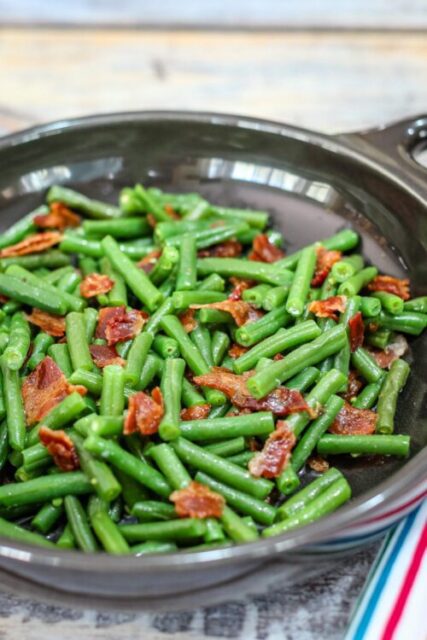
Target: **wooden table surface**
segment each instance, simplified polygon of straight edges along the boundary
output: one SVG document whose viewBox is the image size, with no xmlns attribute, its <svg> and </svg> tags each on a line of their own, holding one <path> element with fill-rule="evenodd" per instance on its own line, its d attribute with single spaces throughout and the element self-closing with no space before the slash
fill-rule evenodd
<svg viewBox="0 0 427 640">
<path fill-rule="evenodd" d="M 394 31 L 254 31 L 151 31 L 123 29 L 0 28 L 0 135 L 41 122 L 99 112 L 147 109 L 188 109 L 232 112 L 275 119 L 329 132 L 366 128 L 417 113 L 427 113 L 427 37 L 422 31 L 397 31 L 400 20 L 391 20 Z M 180 613 L 146 613 L 136 614 L 106 613 L 89 608 L 85 611 L 35 601 L 23 595 L 13 595 L 5 589 L 0 594 L 0 640 L 43 640 L 84 638 L 110 640 L 177 638 L 237 638 L 271 640 L 317 640 L 342 638 L 349 614 L 376 552 L 376 546 L 334 563 L 316 578 L 290 586 L 278 583 L 265 589 L 254 583 L 253 589 L 219 605 L 189 609 Z"/>
</svg>

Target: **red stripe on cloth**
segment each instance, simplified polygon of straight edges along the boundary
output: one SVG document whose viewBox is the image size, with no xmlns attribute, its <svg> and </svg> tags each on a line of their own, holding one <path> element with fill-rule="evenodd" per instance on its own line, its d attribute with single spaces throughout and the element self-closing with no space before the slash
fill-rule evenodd
<svg viewBox="0 0 427 640">
<path fill-rule="evenodd" d="M 407 601 L 419 570 L 424 554 L 427 548 L 427 523 L 423 528 L 420 538 L 414 552 L 400 591 L 380 640 L 392 640 L 398 624 L 400 620 Z"/>
</svg>

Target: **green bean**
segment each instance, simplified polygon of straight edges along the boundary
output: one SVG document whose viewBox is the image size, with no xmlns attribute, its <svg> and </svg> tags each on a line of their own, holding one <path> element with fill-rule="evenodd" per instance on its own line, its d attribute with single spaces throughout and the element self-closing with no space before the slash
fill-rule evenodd
<svg viewBox="0 0 427 640">
<path fill-rule="evenodd" d="M 232 316 L 227 312 L 209 308 L 201 308 L 198 314 L 198 319 L 201 324 L 232 324 L 233 322 Z"/>
<path fill-rule="evenodd" d="M 77 287 L 80 283 L 82 279 L 81 275 L 77 271 L 73 271 L 66 273 L 65 272 L 56 285 L 58 290 L 62 292 L 69 293 L 73 293 Z M 79 291 L 76 295 L 80 295 Z"/>
<path fill-rule="evenodd" d="M 389 313 L 393 315 L 397 315 L 403 312 L 404 308 L 404 303 L 402 299 L 398 296 L 388 292 L 384 291 L 375 291 L 371 294 L 373 298 L 375 298 L 379 300 L 384 311 Z"/>
<path fill-rule="evenodd" d="M 111 235 L 115 238 L 128 239 L 135 239 L 151 234 L 151 228 L 146 219 L 141 217 L 129 217 L 115 220 L 84 220 L 82 225 L 83 229 L 86 234 L 102 238 L 107 235 Z"/>
<path fill-rule="evenodd" d="M 22 456 L 22 462 L 23 466 L 27 469 L 32 469 L 39 466 L 45 466 L 45 464 L 51 462 L 51 456 L 45 446 L 39 442 L 31 446 L 27 447 L 21 452 Z"/>
<path fill-rule="evenodd" d="M 105 551 L 115 555 L 119 555 L 129 553 L 129 547 L 119 528 L 109 516 L 106 504 L 98 496 L 92 496 L 89 500 L 88 510 L 89 520 L 96 535 Z"/>
<path fill-rule="evenodd" d="M 8 458 L 9 453 L 8 434 L 8 428 L 7 421 L 3 420 L 0 424 L 0 472 L 5 464 Z"/>
<path fill-rule="evenodd" d="M 242 299 L 250 303 L 254 306 L 258 308 L 262 307 L 264 300 L 266 295 L 271 289 L 270 285 L 264 284 L 260 284 L 250 288 L 243 291 Z"/>
<path fill-rule="evenodd" d="M 211 346 L 212 348 L 212 358 L 214 366 L 219 366 L 222 362 L 230 346 L 230 338 L 225 332 L 217 330 L 213 333 Z"/>
<path fill-rule="evenodd" d="M 341 283 L 354 275 L 354 274 L 363 269 L 364 263 L 363 257 L 357 253 L 352 255 L 343 257 L 341 260 L 332 265 L 331 272 L 331 276 L 336 282 Z"/>
<path fill-rule="evenodd" d="M 205 522 L 201 519 L 193 518 L 183 518 L 164 522 L 158 522 L 135 524 L 123 524 L 119 528 L 125 538 L 129 542 L 137 542 L 146 540 L 161 541 L 163 540 L 168 541 L 173 540 L 184 541 L 202 538 L 206 530 Z"/>
<path fill-rule="evenodd" d="M 72 312 L 66 316 L 66 330 L 67 344 L 73 369 L 91 370 L 93 366 L 92 358 L 89 349 L 86 333 L 85 319 L 82 313 Z"/>
<path fill-rule="evenodd" d="M 76 549 L 76 542 L 70 526 L 68 522 L 63 531 L 58 539 L 56 544 L 58 548 L 65 549 Z"/>
<path fill-rule="evenodd" d="M 40 546 L 50 548 L 54 548 L 55 544 L 48 540 L 38 533 L 31 532 L 24 528 L 1 518 L 0 519 L 0 535 L 3 537 L 9 538 L 21 543 Z"/>
<path fill-rule="evenodd" d="M 204 539 L 206 543 L 210 544 L 219 542 L 220 543 L 226 540 L 226 536 L 222 527 L 218 520 L 212 517 L 205 519 L 206 531 L 204 535 Z"/>
<path fill-rule="evenodd" d="M 232 463 L 242 467 L 247 467 L 250 461 L 254 456 L 255 452 L 250 451 L 247 451 L 231 456 L 227 459 Z"/>
<path fill-rule="evenodd" d="M 146 360 L 141 371 L 140 379 L 137 385 L 137 390 L 144 390 L 152 381 L 157 375 L 161 376 L 163 367 L 163 360 L 156 355 L 152 353 L 148 353 Z M 125 391 L 126 393 L 126 386 Z"/>
<path fill-rule="evenodd" d="M 91 489 L 91 485 L 82 472 L 69 472 L 62 474 L 54 474 L 33 479 L 23 483 L 11 483 L 6 485 L 0 486 L 0 506 L 11 507 L 44 502 L 70 494 L 74 495 L 90 493 Z"/>
<path fill-rule="evenodd" d="M 180 351 L 178 343 L 175 339 L 167 336 L 161 335 L 155 335 L 153 342 L 153 348 L 163 359 L 174 358 L 178 358 L 180 354 Z"/>
<path fill-rule="evenodd" d="M 40 331 L 35 337 L 33 341 L 33 347 L 31 355 L 27 363 L 28 369 L 33 370 L 38 365 L 45 356 L 48 349 L 50 347 L 54 344 L 54 338 L 48 334 L 42 331 Z"/>
<path fill-rule="evenodd" d="M 51 345 L 48 349 L 48 354 L 55 362 L 67 378 L 68 378 L 72 375 L 73 371 L 68 345 L 65 343 L 59 343 Z"/>
<path fill-rule="evenodd" d="M 110 416 L 119 416 L 123 413 L 125 401 L 124 391 L 125 377 L 123 367 L 116 365 L 108 365 L 103 370 L 102 390 L 100 404 L 100 414 Z"/>
<path fill-rule="evenodd" d="M 6 409 L 9 446 L 14 450 L 21 451 L 25 446 L 26 431 L 24 409 L 21 393 L 21 385 L 18 371 L 10 369 L 1 361 L 1 370 L 3 378 L 4 390 L 4 400 Z"/>
<path fill-rule="evenodd" d="M 417 336 L 421 334 L 423 330 L 427 327 L 427 314 L 421 313 L 414 311 L 406 311 L 395 315 L 390 315 L 383 312 L 373 321 L 380 326 L 392 330 Z"/>
<path fill-rule="evenodd" d="M 270 311 L 284 304 L 289 293 L 290 287 L 288 286 L 275 286 L 277 287 L 272 287 L 266 292 L 262 302 L 262 306 L 266 311 Z"/>
<path fill-rule="evenodd" d="M 160 322 L 163 316 L 167 315 L 172 313 L 174 309 L 173 298 L 167 298 L 155 312 L 151 316 L 148 320 L 144 328 L 144 331 L 149 333 L 155 335 L 159 329 Z"/>
<path fill-rule="evenodd" d="M 162 295 L 158 289 L 154 286 L 146 274 L 133 263 L 120 249 L 116 242 L 111 236 L 107 236 L 101 242 L 102 247 L 106 255 L 114 267 L 124 279 L 129 287 L 140 301 L 147 306 L 150 311 L 154 311 L 162 301 Z"/>
<path fill-rule="evenodd" d="M 213 291 L 195 290 L 197 291 L 175 291 L 172 296 L 173 307 L 178 310 L 183 310 L 193 305 L 201 305 L 225 301 L 227 296 L 221 292 Z"/>
<path fill-rule="evenodd" d="M 344 400 L 338 396 L 332 395 L 324 405 L 323 412 L 317 419 L 312 422 L 297 444 L 292 453 L 291 462 L 292 466 L 295 471 L 299 471 L 314 450 L 320 438 L 326 431 L 333 422 L 337 415 L 344 405 Z"/>
<path fill-rule="evenodd" d="M 83 439 L 73 429 L 69 434 L 77 450 L 81 467 L 97 494 L 103 499 L 109 502 L 117 498 L 121 491 L 121 487 L 111 470 L 104 462 L 93 458 L 91 454 L 85 449 Z"/>
<path fill-rule="evenodd" d="M 345 435 L 325 434 L 318 442 L 317 449 L 320 455 L 352 454 L 365 455 L 392 455 L 401 457 L 405 457 L 409 454 L 410 446 L 410 436 L 404 435 Z"/>
<path fill-rule="evenodd" d="M 307 368 L 289 380 L 287 382 L 286 386 L 290 389 L 295 389 L 303 392 L 310 388 L 319 378 L 320 372 L 317 368 L 313 367 L 307 367 Z"/>
<path fill-rule="evenodd" d="M 132 345 L 132 340 L 130 339 L 125 341 L 119 342 L 115 345 L 116 350 L 119 356 L 125 359 L 127 358 Z M 101 342 L 103 343 L 97 343 L 100 344 L 105 344 L 105 342 Z"/>
<path fill-rule="evenodd" d="M 56 405 L 43 417 L 42 421 L 29 431 L 26 438 L 26 447 L 31 446 L 38 443 L 39 439 L 39 430 L 42 425 L 54 430 L 62 428 L 79 417 L 83 412 L 87 411 L 87 405 L 83 397 L 77 392 L 73 392 Z"/>
<path fill-rule="evenodd" d="M 156 226 L 153 233 L 155 242 L 161 245 L 165 243 L 167 239 L 173 236 L 178 236 L 182 237 L 184 235 L 192 234 L 196 231 L 205 230 L 211 228 L 212 222 L 211 220 L 188 220 L 190 219 L 172 220 L 169 219 L 169 221 L 159 222 Z"/>
<path fill-rule="evenodd" d="M 23 365 L 29 349 L 31 340 L 30 327 L 28 322 L 22 312 L 18 312 L 13 315 L 10 330 L 10 335 L 8 344 L 2 356 L 1 357 L 6 367 L 12 370 L 19 370 Z"/>
<path fill-rule="evenodd" d="M 206 400 L 193 386 L 184 376 L 182 383 L 181 398 L 182 404 L 186 407 L 190 407 L 198 405 L 202 405 L 206 404 Z"/>
<path fill-rule="evenodd" d="M 232 238 L 239 239 L 240 234 L 245 234 L 249 229 L 248 224 L 236 222 L 238 223 L 227 223 L 227 224 L 199 230 L 195 230 L 191 235 L 195 240 L 197 249 L 203 249 L 223 242 Z M 165 242 L 166 246 L 179 246 L 181 242 L 181 234 L 168 237 Z"/>
<path fill-rule="evenodd" d="M 294 376 L 306 367 L 314 365 L 340 350 L 344 346 L 347 336 L 344 326 L 338 325 L 337 326 L 325 332 L 313 341 L 299 347 L 287 355 L 287 357 L 283 360 L 273 363 L 269 369 L 260 371 L 248 380 L 247 385 L 249 390 L 254 397 L 258 399 L 263 397 L 286 380 Z"/>
<path fill-rule="evenodd" d="M 274 420 L 272 412 L 258 412 L 252 414 L 233 416 L 228 417 L 186 421 L 181 423 L 180 428 L 181 434 L 189 440 L 193 441 L 214 440 L 226 438 L 234 438 L 238 436 L 242 436 L 246 437 L 268 435 L 274 430 Z"/>
<path fill-rule="evenodd" d="M 225 286 L 225 282 L 223 278 L 217 274 L 213 273 L 204 279 L 196 284 L 196 289 L 200 291 L 209 291 L 224 292 Z"/>
<path fill-rule="evenodd" d="M 49 204 L 56 202 L 60 202 L 72 209 L 79 211 L 92 218 L 101 220 L 115 218 L 121 215 L 120 209 L 112 205 L 92 199 L 74 190 L 58 185 L 53 185 L 49 190 L 46 197 Z"/>
<path fill-rule="evenodd" d="M 276 508 L 269 504 L 245 493 L 232 488 L 225 484 L 219 482 L 205 473 L 198 472 L 195 477 L 196 481 L 207 486 L 215 492 L 223 496 L 229 505 L 241 513 L 252 516 L 258 522 L 265 525 L 272 525 L 276 516 Z"/>
<path fill-rule="evenodd" d="M 130 548 L 130 552 L 134 555 L 138 557 L 144 555 L 151 554 L 155 553 L 155 554 L 171 552 L 177 550 L 177 546 L 171 542 L 148 541 L 140 544 L 134 545 Z"/>
<path fill-rule="evenodd" d="M 89 429 L 94 433 L 102 437 L 117 437 L 121 435 L 123 431 L 123 416 L 99 416 L 95 414 L 92 414 L 92 420 L 89 425 Z M 87 429 L 84 435 L 90 433 Z"/>
<path fill-rule="evenodd" d="M 191 477 L 172 447 L 165 443 L 153 447 L 150 451 L 150 454 L 163 474 L 174 489 L 181 489 L 187 486 L 191 481 Z"/>
<path fill-rule="evenodd" d="M 244 346 L 251 346 L 275 333 L 281 328 L 289 324 L 291 317 L 286 310 L 285 307 L 278 307 L 266 314 L 260 319 L 253 322 L 247 323 L 237 329 L 235 337 L 238 343 Z"/>
<path fill-rule="evenodd" d="M 360 310 L 365 318 L 374 318 L 380 313 L 381 309 L 381 301 L 373 297 L 361 296 Z"/>
<path fill-rule="evenodd" d="M 139 483 L 133 478 L 116 468 L 115 470 L 115 474 L 120 484 L 122 491 L 121 495 L 128 510 L 130 511 L 135 503 L 143 501 L 148 499 L 148 491 Z"/>
<path fill-rule="evenodd" d="M 245 222 L 256 229 L 263 230 L 267 224 L 268 218 L 268 214 L 264 211 L 216 206 L 212 204 L 209 208 L 209 212 L 216 216 L 233 220 L 239 220 Z"/>
<path fill-rule="evenodd" d="M 150 522 L 160 520 L 165 521 L 174 519 L 178 517 L 173 505 L 157 501 L 146 500 L 148 501 L 144 501 L 135 503 L 131 511 L 132 515 L 137 518 L 141 522 Z"/>
<path fill-rule="evenodd" d="M 359 237 L 357 233 L 350 229 L 345 229 L 326 239 L 320 241 L 317 245 L 322 245 L 325 249 L 332 250 L 338 250 L 344 252 L 352 249 L 359 243 Z M 294 269 L 296 266 L 302 251 L 302 249 L 276 262 L 275 265 L 280 268 Z"/>
<path fill-rule="evenodd" d="M 198 470 L 202 471 L 223 482 L 237 489 L 260 499 L 264 499 L 270 492 L 272 487 L 272 483 L 264 478 L 255 479 L 246 471 L 244 471 L 238 466 L 221 457 L 211 453 L 189 441 L 183 438 L 179 438 L 171 443 L 171 445 L 181 460 Z"/>
<path fill-rule="evenodd" d="M 36 287 L 32 284 L 26 282 L 16 277 L 2 273 L 0 273 L 0 293 L 12 299 L 27 305 L 41 309 L 50 313 L 62 315 L 66 312 L 67 308 L 63 299 L 41 287 Z"/>
<path fill-rule="evenodd" d="M 236 258 L 205 258 L 197 260 L 197 270 L 199 275 L 206 276 L 215 273 L 224 277 L 236 277 L 243 278 L 278 286 L 288 286 L 291 282 L 294 274 L 286 269 L 281 269 L 277 267 L 278 263 L 271 264 L 245 260 Z"/>
<path fill-rule="evenodd" d="M 161 388 L 164 404 L 164 414 L 159 426 L 159 434 L 162 439 L 167 440 L 180 436 L 180 422 L 181 400 L 182 384 L 185 368 L 185 360 L 178 358 L 171 358 L 166 361 L 162 376 L 161 384 Z"/>
<path fill-rule="evenodd" d="M 420 296 L 422 297 L 414 298 L 405 302 L 404 303 L 404 311 L 413 311 L 422 313 L 427 315 L 427 296 Z"/>
<path fill-rule="evenodd" d="M 237 437 L 213 443 L 205 446 L 204 448 L 208 451 L 222 457 L 228 457 L 241 452 L 244 451 L 246 445 L 245 440 L 243 436 L 237 436 Z"/>
<path fill-rule="evenodd" d="M 410 372 L 410 367 L 407 362 L 401 359 L 397 359 L 392 363 L 389 371 L 386 376 L 378 398 L 376 431 L 381 434 L 391 434 L 394 430 L 394 419 L 398 396 L 400 392 L 405 385 Z"/>
<path fill-rule="evenodd" d="M 153 341 L 153 336 L 149 333 L 144 332 L 135 337 L 133 341 L 128 354 L 127 361 L 124 371 L 124 376 L 125 382 L 128 382 L 131 386 L 135 387 L 138 383 L 140 379 L 142 370 L 147 357 L 148 353 Z"/>
<path fill-rule="evenodd" d="M 261 356 L 269 358 L 288 349 L 291 349 L 316 338 L 321 334 L 321 330 L 313 320 L 308 320 L 296 326 L 286 329 L 280 329 L 273 335 L 260 342 L 234 361 L 233 366 L 234 371 L 239 374 L 250 369 L 252 369 Z"/>
<path fill-rule="evenodd" d="M 358 294 L 361 289 L 365 287 L 375 278 L 378 273 L 377 267 L 366 267 L 340 284 L 338 291 L 339 295 L 353 296 Z"/>
<path fill-rule="evenodd" d="M 164 247 L 160 256 L 157 260 L 149 275 L 151 281 L 154 285 L 158 286 L 168 278 L 175 268 L 179 261 L 180 257 L 180 253 L 177 248 L 167 246 Z"/>
<path fill-rule="evenodd" d="M 314 247 L 307 247 L 301 251 L 295 273 L 286 302 L 286 309 L 290 315 L 297 317 L 302 315 L 310 285 L 314 273 L 316 262 L 316 252 Z"/>
<path fill-rule="evenodd" d="M 204 360 L 207 364 L 210 367 L 214 366 L 212 351 L 212 346 L 211 335 L 208 329 L 205 327 L 199 325 L 191 332 L 190 337 L 192 341 L 196 346 L 199 350 Z"/>
<path fill-rule="evenodd" d="M 353 406 L 360 409 L 368 409 L 372 408 L 375 404 L 380 392 L 383 383 L 382 379 L 381 381 L 376 383 L 372 383 L 364 387 L 364 388 L 356 398 L 352 402 Z"/>
<path fill-rule="evenodd" d="M 36 215 L 40 215 L 48 213 L 49 209 L 44 205 L 29 213 L 15 222 L 6 230 L 0 235 L 0 249 L 16 244 L 24 239 L 28 234 L 33 232 L 36 230 L 36 226 L 33 221 L 33 220 Z"/>
<path fill-rule="evenodd" d="M 170 221 L 170 217 L 163 207 L 164 206 L 159 205 L 155 199 L 151 195 L 141 184 L 137 184 L 134 189 L 135 195 L 143 206 L 144 210 L 152 214 L 157 222 Z"/>
<path fill-rule="evenodd" d="M 191 291 L 196 288 L 197 275 L 196 266 L 196 240 L 194 236 L 189 234 L 180 235 L 179 256 L 179 264 L 176 285 L 176 290 L 179 291 L 187 290 Z"/>
<path fill-rule="evenodd" d="M 138 459 L 133 455 L 127 452 L 117 444 L 111 440 L 106 440 L 91 434 L 84 443 L 85 449 L 91 453 L 109 462 L 113 465 L 145 486 L 163 497 L 168 497 L 171 490 L 169 484 L 161 474 L 147 464 Z"/>
<path fill-rule="evenodd" d="M 60 250 L 51 250 L 46 252 L 20 256 L 8 257 L 0 259 L 0 270 L 4 271 L 11 266 L 19 266 L 30 271 L 41 268 L 57 268 L 70 265 L 70 257 L 66 255 Z"/>
<path fill-rule="evenodd" d="M 384 372 L 382 370 L 377 364 L 373 358 L 366 350 L 360 347 L 353 352 L 351 356 L 351 361 L 353 365 L 357 370 L 365 379 L 369 383 L 374 383 L 379 381 L 384 376 Z"/>
<path fill-rule="evenodd" d="M 342 473 L 337 469 L 331 466 L 331 468 L 286 500 L 277 510 L 276 520 L 280 521 L 293 516 L 304 508 L 321 494 L 335 482 L 343 477 Z"/>
<path fill-rule="evenodd" d="M 75 541 L 80 550 L 87 553 L 96 552 L 98 548 L 98 546 L 92 532 L 85 512 L 78 498 L 72 495 L 65 496 L 64 502 L 67 518 L 69 524 Z"/>
<path fill-rule="evenodd" d="M 101 240 L 95 240 L 73 232 L 65 233 L 59 247 L 65 253 L 75 253 L 82 254 L 89 257 L 96 258 L 101 258 L 104 254 L 103 248 Z M 121 253 L 133 264 L 132 260 L 138 260 L 144 257 L 153 251 L 154 247 L 151 243 L 150 239 L 146 238 L 142 239 L 117 243 L 117 246 Z"/>
<path fill-rule="evenodd" d="M 367 335 L 365 339 L 368 344 L 383 350 L 386 348 L 389 343 L 392 334 L 390 330 L 383 328 L 379 328 L 373 333 Z"/>
<path fill-rule="evenodd" d="M 225 505 L 220 520 L 225 531 L 231 539 L 237 542 L 249 542 L 258 539 L 258 534 L 249 526 L 231 509 Z"/>
<path fill-rule="evenodd" d="M 39 532 L 45 535 L 50 532 L 55 525 L 57 523 L 63 512 L 62 500 L 60 505 L 55 505 L 50 502 L 45 504 L 37 513 L 31 522 L 31 526 Z"/>
</svg>

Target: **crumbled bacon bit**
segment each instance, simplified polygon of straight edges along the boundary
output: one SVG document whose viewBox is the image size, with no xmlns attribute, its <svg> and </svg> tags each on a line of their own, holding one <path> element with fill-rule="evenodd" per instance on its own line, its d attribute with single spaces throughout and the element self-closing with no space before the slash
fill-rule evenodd
<svg viewBox="0 0 427 640">
<path fill-rule="evenodd" d="M 199 405 L 195 405 L 181 410 L 181 419 L 185 421 L 194 420 L 206 419 L 210 412 L 211 408 L 211 404 L 203 404 Z"/>
<path fill-rule="evenodd" d="M 321 246 L 316 248 L 317 257 L 315 271 L 311 284 L 314 287 L 320 287 L 328 276 L 333 265 L 342 258 L 342 252 L 334 250 L 330 251 Z"/>
<path fill-rule="evenodd" d="M 208 308 L 220 310 L 230 313 L 238 327 L 248 323 L 258 320 L 263 314 L 260 310 L 256 309 L 250 304 L 241 300 L 232 300 L 228 299 L 221 302 L 207 304 L 191 305 L 190 309 L 197 309 Z"/>
<path fill-rule="evenodd" d="M 87 275 L 81 283 L 80 286 L 80 293 L 84 298 L 88 298 L 108 293 L 112 289 L 114 285 L 114 281 L 106 275 L 96 273 L 92 273 Z"/>
<path fill-rule="evenodd" d="M 140 333 L 140 332 L 149 315 L 144 312 L 132 309 L 128 313 L 123 305 L 118 307 L 105 307 L 100 309 L 98 318 L 98 322 L 95 334 L 96 338 L 106 339 L 109 347 L 119 342 L 133 338 Z"/>
<path fill-rule="evenodd" d="M 49 411 L 67 396 L 76 391 L 82 395 L 85 395 L 87 391 L 85 387 L 68 383 L 64 375 L 52 358 L 48 356 L 43 359 L 24 381 L 22 387 L 22 394 L 27 424 L 30 426 L 39 422 L 46 416 Z"/>
<path fill-rule="evenodd" d="M 279 361 L 284 359 L 284 357 L 281 353 L 277 353 L 273 358 L 274 361 Z"/>
<path fill-rule="evenodd" d="M 60 202 L 51 202 L 49 213 L 42 215 L 38 215 L 33 218 L 33 221 L 36 226 L 43 228 L 48 228 L 62 230 L 71 227 L 79 227 L 81 218 L 67 207 L 67 206 Z"/>
<path fill-rule="evenodd" d="M 363 382 L 358 374 L 358 372 L 354 370 L 350 370 L 348 378 L 348 383 L 346 391 L 342 394 L 341 394 L 343 398 L 349 402 L 352 399 L 357 396 L 363 386 Z"/>
<path fill-rule="evenodd" d="M 345 310 L 346 302 L 346 296 L 332 296 L 324 300 L 317 300 L 310 303 L 308 307 L 308 310 L 318 317 L 325 318 L 330 318 L 336 321 L 338 320 L 338 314 L 337 312 L 341 313 Z"/>
<path fill-rule="evenodd" d="M 116 364 L 114 365 L 125 366 L 125 361 L 119 355 L 114 347 L 105 345 L 90 344 L 89 348 L 92 358 L 96 366 L 100 368 L 103 368 L 109 365 Z"/>
<path fill-rule="evenodd" d="M 174 491 L 170 496 L 170 500 L 175 504 L 175 510 L 179 517 L 202 518 L 214 517 L 219 518 L 222 514 L 225 504 L 224 498 L 206 486 L 195 481 L 191 481 L 189 485 L 182 489 Z"/>
<path fill-rule="evenodd" d="M 9 300 L 10 299 L 6 296 L 2 294 L 0 294 L 0 303 L 4 304 L 8 302 Z"/>
<path fill-rule="evenodd" d="M 395 341 L 387 345 L 384 350 L 380 350 L 372 348 L 368 349 L 370 354 L 372 355 L 379 367 L 389 369 L 392 363 L 406 353 L 409 347 L 407 341 L 403 335 L 399 334 L 396 337 Z"/>
<path fill-rule="evenodd" d="M 318 473 L 325 473 L 329 468 L 329 463 L 322 457 L 318 455 L 314 456 L 313 454 L 307 461 L 308 466 L 314 471 Z"/>
<path fill-rule="evenodd" d="M 179 220 L 181 219 L 180 215 L 176 212 L 172 206 L 168 204 L 165 204 L 164 206 L 164 210 L 167 214 L 172 220 Z"/>
<path fill-rule="evenodd" d="M 199 250 L 198 253 L 198 257 L 202 258 L 207 257 L 229 257 L 227 258 L 239 257 L 242 253 L 243 248 L 240 242 L 234 239 L 231 239 L 218 244 L 208 248 Z"/>
<path fill-rule="evenodd" d="M 31 314 L 27 314 L 26 317 L 29 322 L 37 326 L 46 333 L 54 337 L 60 337 L 64 336 L 66 327 L 65 322 L 65 318 L 60 316 L 49 313 L 33 307 Z"/>
<path fill-rule="evenodd" d="M 189 308 L 178 316 L 178 317 L 182 325 L 187 333 L 189 333 L 195 329 L 198 325 L 198 324 L 195 318 L 195 310 Z"/>
<path fill-rule="evenodd" d="M 157 220 L 156 219 L 152 213 L 147 213 L 146 218 L 146 219 L 148 223 L 153 229 L 155 228 L 157 224 Z"/>
<path fill-rule="evenodd" d="M 367 288 L 371 291 L 384 291 L 398 296 L 404 300 L 408 300 L 410 297 L 409 285 L 410 285 L 409 279 L 400 279 L 386 275 L 378 275 L 369 283 Z"/>
<path fill-rule="evenodd" d="M 229 356 L 234 359 L 238 358 L 248 351 L 248 348 L 237 344 L 238 343 L 235 343 L 229 348 L 228 353 Z"/>
<path fill-rule="evenodd" d="M 248 466 L 250 472 L 253 476 L 258 477 L 274 478 L 279 476 L 289 461 L 292 450 L 296 442 L 296 437 L 285 421 L 278 421 L 274 432 L 270 434 L 264 445 L 262 450 L 253 457 Z"/>
<path fill-rule="evenodd" d="M 346 402 L 344 406 L 340 411 L 332 424 L 329 428 L 329 431 L 338 435 L 369 435 L 375 432 L 377 416 L 375 412 L 368 409 L 359 409 Z"/>
<path fill-rule="evenodd" d="M 139 267 L 146 273 L 150 273 L 154 267 L 157 261 L 161 254 L 161 249 L 155 249 L 149 253 L 138 262 L 137 265 Z"/>
<path fill-rule="evenodd" d="M 348 322 L 350 343 L 351 352 L 353 352 L 357 349 L 363 345 L 364 339 L 364 325 L 363 320 L 362 313 L 359 311 L 350 318 Z"/>
<path fill-rule="evenodd" d="M 76 470 L 80 467 L 79 459 L 73 443 L 70 437 L 62 430 L 52 430 L 45 426 L 41 426 L 39 433 L 39 438 L 42 445 L 45 446 L 49 453 L 52 457 L 56 466 L 64 472 L 68 472 Z"/>
<path fill-rule="evenodd" d="M 162 395 L 160 390 L 157 386 L 151 393 L 151 397 L 147 394 L 141 391 L 136 393 L 129 398 L 128 411 L 124 424 L 124 435 L 129 435 L 137 431 L 144 435 L 152 435 L 157 433 L 160 422 L 164 414 L 163 401 Z"/>
<path fill-rule="evenodd" d="M 273 263 L 285 257 L 285 252 L 269 241 L 268 235 L 262 234 L 258 234 L 253 241 L 253 249 L 248 257 L 250 260 L 261 261 L 267 263 Z"/>
<path fill-rule="evenodd" d="M 5 248 L 0 251 L 0 258 L 20 256 L 42 252 L 61 242 L 62 238 L 62 234 L 55 231 L 38 233 L 29 236 L 20 242 Z"/>
<path fill-rule="evenodd" d="M 230 284 L 234 287 L 232 291 L 229 295 L 227 299 L 235 301 L 241 300 L 243 292 L 249 288 L 250 288 L 256 284 L 255 282 L 250 280 L 237 278 L 232 276 L 229 279 Z"/>
<path fill-rule="evenodd" d="M 247 372 L 242 375 L 236 375 L 227 369 L 220 367 L 212 367 L 209 373 L 200 376 L 194 377 L 194 382 L 198 385 L 216 389 L 221 391 L 229 398 L 232 403 L 240 409 L 248 409 L 252 411 L 271 411 L 276 415 L 284 416 L 290 413 L 303 411 L 312 412 L 311 408 L 307 404 L 299 391 L 286 388 L 287 387 L 279 387 L 263 398 L 259 400 L 252 397 L 246 385 L 247 380 L 255 373 L 252 371 Z"/>
</svg>

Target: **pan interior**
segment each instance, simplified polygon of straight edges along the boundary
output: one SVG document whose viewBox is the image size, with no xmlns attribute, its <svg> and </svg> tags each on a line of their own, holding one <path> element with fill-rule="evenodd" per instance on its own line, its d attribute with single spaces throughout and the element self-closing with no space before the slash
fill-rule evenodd
<svg viewBox="0 0 427 640">
<path fill-rule="evenodd" d="M 62 183 L 75 188 L 94 198 L 115 202 L 121 188 L 139 182 L 175 192 L 197 191 L 213 203 L 229 206 L 265 209 L 271 214 L 273 225 L 283 233 L 287 251 L 291 252 L 306 244 L 326 237 L 345 227 L 351 226 L 361 234 L 361 249 L 367 261 L 376 264 L 381 271 L 397 276 L 410 276 L 413 295 L 426 294 L 427 218 L 420 203 L 370 167 L 342 152 L 325 138 L 305 136 L 279 135 L 270 130 L 233 126 L 210 122 L 192 122 L 155 120 L 127 121 L 66 130 L 0 150 L 0 227 L 2 231 L 14 221 L 42 203 L 46 189 L 52 184 Z M 408 433 L 412 436 L 414 456 L 427 442 L 427 382 L 426 378 L 427 340 L 423 337 L 411 341 L 412 374 L 399 402 L 396 423 L 398 433 Z M 334 461 L 350 479 L 355 497 L 362 494 L 401 468 L 405 462 L 397 459 L 340 457 Z"/>
</svg>

